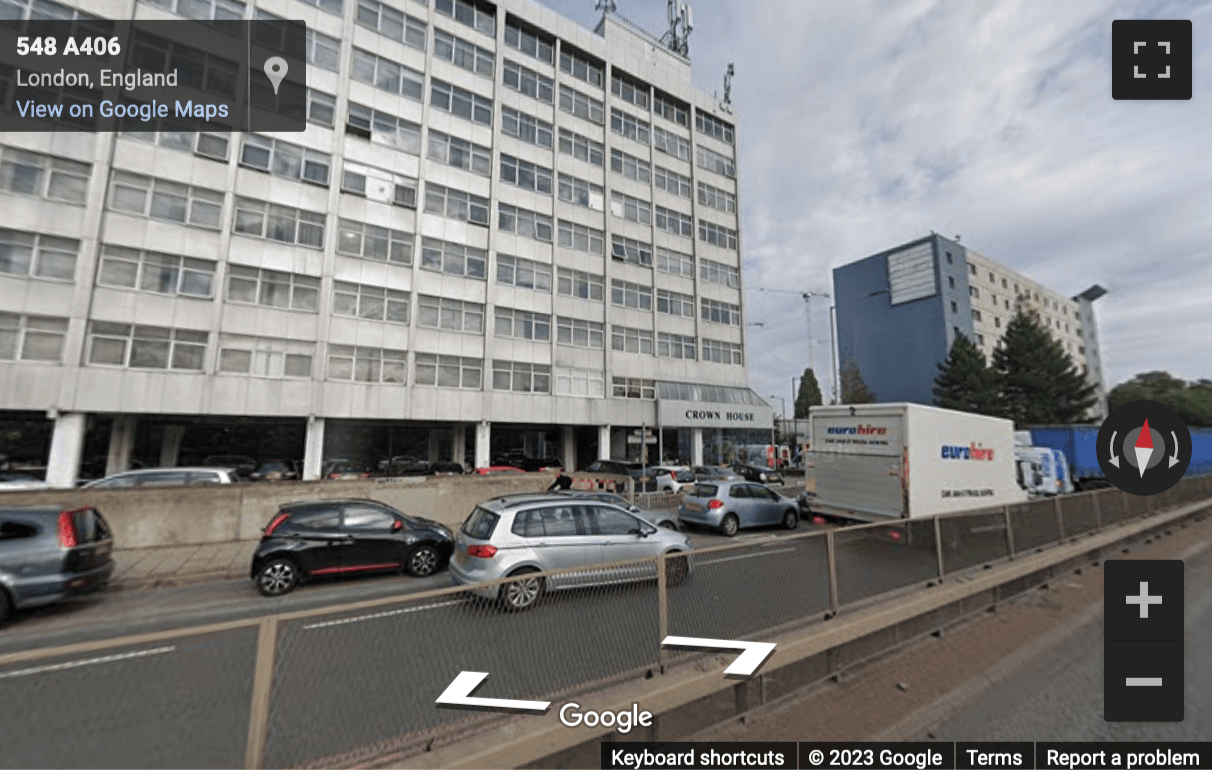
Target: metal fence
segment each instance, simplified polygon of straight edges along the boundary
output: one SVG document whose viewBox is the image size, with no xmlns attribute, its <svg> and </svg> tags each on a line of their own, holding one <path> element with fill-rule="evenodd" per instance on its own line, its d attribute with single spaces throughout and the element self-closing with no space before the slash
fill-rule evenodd
<svg viewBox="0 0 1212 770">
<path fill-rule="evenodd" d="M 1135 498 L 1113 489 L 936 517 L 765 537 L 694 551 L 687 562 L 647 560 L 543 573 L 544 596 L 528 611 L 508 612 L 497 603 L 457 588 L 0 656 L 0 677 L 9 703 L 23 703 L 0 724 L 0 766 L 259 767 L 350 765 L 371 756 L 409 749 L 501 717 L 436 707 L 435 700 L 462 670 L 491 673 L 476 696 L 553 701 L 640 676 L 658 676 L 665 666 L 704 654 L 660 648 L 667 635 L 737 639 L 808 625 L 860 604 L 966 570 L 1052 546 L 1083 533 L 1192 501 L 1212 499 L 1212 477 L 1187 479 L 1157 498 Z M 531 575 L 484 585 L 485 590 L 535 578 Z M 107 666 L 81 666 L 76 661 L 89 654 Z M 45 702 L 56 718 L 37 718 Z"/>
</svg>

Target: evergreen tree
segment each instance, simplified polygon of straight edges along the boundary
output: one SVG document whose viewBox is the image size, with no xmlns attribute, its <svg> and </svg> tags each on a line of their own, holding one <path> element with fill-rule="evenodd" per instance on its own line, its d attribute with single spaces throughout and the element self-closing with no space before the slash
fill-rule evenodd
<svg viewBox="0 0 1212 770">
<path fill-rule="evenodd" d="M 1010 321 L 998 348 L 994 351 L 992 367 L 995 373 L 1000 398 L 997 411 L 999 416 L 1011 419 L 1019 426 L 1042 424 L 1064 424 L 1088 421 L 1087 411 L 1096 403 L 1094 386 L 1088 384 L 1062 347 L 1031 316 L 1020 310 Z"/>
<path fill-rule="evenodd" d="M 938 364 L 939 374 L 935 377 L 933 392 L 935 405 L 944 408 L 994 416 L 998 411 L 997 376 L 987 365 L 983 354 L 966 335 L 960 334 L 956 337 L 946 361 Z"/>
<path fill-rule="evenodd" d="M 863 378 L 857 362 L 851 357 L 843 366 L 839 373 L 841 396 L 841 403 L 852 404 L 875 403 L 877 399 L 876 394 L 869 389 Z"/>
<path fill-rule="evenodd" d="M 822 395 L 813 369 L 806 368 L 800 381 L 799 389 L 794 404 L 794 419 L 805 419 L 809 417 L 809 407 L 822 405 Z"/>
</svg>

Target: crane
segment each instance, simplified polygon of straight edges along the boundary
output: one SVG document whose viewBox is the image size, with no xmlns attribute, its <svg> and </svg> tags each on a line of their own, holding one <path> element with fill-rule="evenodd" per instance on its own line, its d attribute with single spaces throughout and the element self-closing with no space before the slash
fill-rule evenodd
<svg viewBox="0 0 1212 770">
<path fill-rule="evenodd" d="M 757 287 L 757 291 L 764 292 L 791 294 L 799 295 L 804 301 L 807 313 L 808 329 L 808 343 L 809 367 L 815 372 L 812 330 L 811 301 L 812 297 L 821 297 L 830 298 L 831 294 L 824 292 L 780 289 Z M 836 398 L 836 392 L 832 394 Z M 834 377 L 830 377 L 831 382 Z"/>
</svg>

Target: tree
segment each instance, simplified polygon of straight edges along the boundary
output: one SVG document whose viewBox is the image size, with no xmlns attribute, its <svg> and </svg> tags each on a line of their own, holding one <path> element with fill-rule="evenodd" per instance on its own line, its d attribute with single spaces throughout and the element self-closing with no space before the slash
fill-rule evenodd
<svg viewBox="0 0 1212 770">
<path fill-rule="evenodd" d="M 1137 375 L 1132 379 L 1113 388 L 1108 395 L 1109 409 L 1114 410 L 1127 403 L 1138 400 L 1152 400 L 1171 408 L 1191 427 L 1212 427 L 1212 384 L 1205 380 L 1190 384 L 1165 372 L 1150 372 Z"/>
<path fill-rule="evenodd" d="M 841 395 L 843 404 L 854 404 L 873 403 L 877 401 L 876 394 L 870 390 L 863 378 L 857 362 L 851 357 L 844 364 L 839 373 Z"/>
<path fill-rule="evenodd" d="M 794 419 L 805 419 L 809 417 L 809 407 L 822 405 L 822 395 L 813 368 L 806 368 L 801 379 L 794 406 Z"/>
<path fill-rule="evenodd" d="M 956 337 L 946 361 L 938 364 L 939 374 L 935 377 L 933 392 L 935 405 L 944 408 L 994 416 L 998 411 L 998 389 L 996 375 L 987 365 L 983 354 L 966 335 L 960 334 Z"/>
<path fill-rule="evenodd" d="M 1009 322 L 1000 344 L 994 352 L 992 365 L 1000 398 L 997 403 L 997 415 L 1011 419 L 1019 426 L 1038 424 L 1063 424 L 1089 421 L 1087 412 L 1096 402 L 1095 387 L 1087 383 L 1059 342 L 1055 341 L 1041 325 L 1021 309 Z"/>
</svg>

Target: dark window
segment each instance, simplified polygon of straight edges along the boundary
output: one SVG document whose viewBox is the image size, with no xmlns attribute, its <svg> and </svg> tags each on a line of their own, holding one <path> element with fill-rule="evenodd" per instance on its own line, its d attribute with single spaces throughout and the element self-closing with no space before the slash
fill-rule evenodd
<svg viewBox="0 0 1212 770">
<path fill-rule="evenodd" d="M 513 534 L 523 537 L 540 537 L 545 535 L 545 531 L 541 511 L 535 511 L 530 510 L 520 512 L 516 515 L 511 530 Z"/>
<path fill-rule="evenodd" d="M 561 507 L 544 509 L 540 511 L 546 535 L 555 537 L 570 536 L 576 536 L 584 533 L 586 528 L 580 512 L 570 505 Z"/>
<path fill-rule="evenodd" d="M 367 505 L 352 505 L 344 507 L 344 525 L 347 530 L 355 530 L 363 532 L 390 532 L 397 519 L 389 513 L 379 508 Z"/>
<path fill-rule="evenodd" d="M 220 481 L 218 474 L 214 472 L 199 471 L 197 472 L 192 472 L 188 474 L 186 483 L 192 486 L 197 485 L 218 484 Z"/>
<path fill-rule="evenodd" d="M 499 518 L 497 514 L 482 508 L 476 508 L 463 526 L 462 531 L 470 537 L 478 539 L 488 539 L 491 535 Z"/>
<path fill-rule="evenodd" d="M 31 537 L 37 533 L 37 527 L 23 522 L 8 521 L 0 522 L 0 541 L 5 540 Z"/>
<path fill-rule="evenodd" d="M 151 473 L 142 474 L 138 477 L 137 486 L 142 487 L 160 487 L 182 485 L 187 484 L 188 474 L 183 471 L 163 471 Z"/>
<path fill-rule="evenodd" d="M 696 484 L 690 496 L 696 497 L 713 498 L 718 492 L 718 486 L 710 484 Z"/>
<path fill-rule="evenodd" d="M 309 531 L 334 530 L 340 527 L 340 512 L 338 508 L 330 507 L 309 509 L 299 512 L 293 513 L 288 523 L 293 529 Z"/>
<path fill-rule="evenodd" d="M 593 506 L 585 508 L 593 524 L 593 530 L 596 534 L 605 535 L 623 535 L 641 532 L 641 525 L 639 521 L 627 514 L 610 508 Z"/>
<path fill-rule="evenodd" d="M 750 487 L 751 497 L 773 501 L 778 499 L 777 495 L 771 490 L 764 487 Z"/>
<path fill-rule="evenodd" d="M 752 495 L 749 487 L 744 485 L 739 485 L 731 488 L 729 492 L 729 496 L 734 499 L 750 499 L 755 496 Z"/>
</svg>

